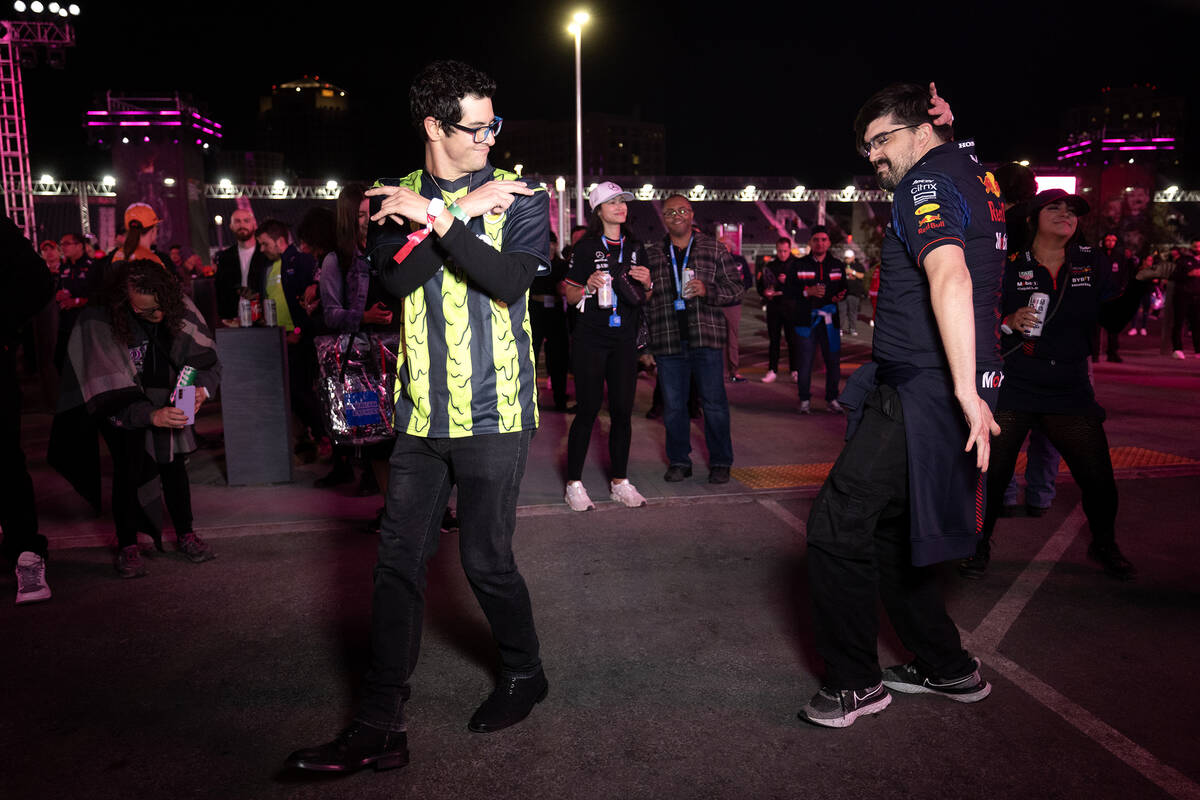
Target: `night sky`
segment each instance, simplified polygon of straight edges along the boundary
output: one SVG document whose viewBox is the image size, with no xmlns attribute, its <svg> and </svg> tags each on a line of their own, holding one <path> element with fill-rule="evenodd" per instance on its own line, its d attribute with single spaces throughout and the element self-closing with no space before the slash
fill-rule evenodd
<svg viewBox="0 0 1200 800">
<path fill-rule="evenodd" d="M 811 187 L 839 187 L 869 171 L 853 149 L 851 126 L 857 107 L 875 90 L 895 80 L 936 81 L 957 115 L 957 138 L 974 136 L 984 160 L 1019 159 L 1052 162 L 1061 109 L 1095 100 L 1101 86 L 1153 82 L 1162 94 L 1186 97 L 1190 139 L 1200 137 L 1200 85 L 1195 64 L 1200 5 L 1196 0 L 1140 0 L 1123 16 L 1098 10 L 1099 4 L 1040 2 L 775 3 L 737 2 L 722 12 L 706 12 L 704 3 L 609 0 L 583 5 L 535 3 L 321 3 L 331 9 L 328 17 L 306 13 L 304 4 L 266 2 L 158 4 L 124 16 L 115 11 L 133 4 L 80 1 L 84 14 L 74 19 L 78 41 L 61 71 L 42 66 L 24 72 L 33 176 L 46 172 L 67 179 L 96 179 L 107 170 L 107 154 L 86 149 L 80 117 L 108 89 L 130 92 L 188 91 L 205 112 L 225 125 L 227 148 L 252 149 L 259 96 L 276 84 L 309 74 L 343 87 L 371 120 L 360 142 L 347 142 L 371 175 L 347 175 L 345 154 L 331 153 L 329 174 L 349 178 L 408 172 L 420 160 L 420 146 L 407 121 L 407 87 L 420 65 L 437 57 L 457 57 L 489 71 L 497 81 L 496 112 L 509 119 L 574 118 L 573 38 L 564 30 L 571 11 L 584 6 L 592 13 L 583 44 L 585 110 L 640 116 L 667 125 L 668 169 L 675 175 L 787 175 Z M 1163 182 L 1200 186 L 1200 159 L 1193 158 Z M 372 8 L 415 9 L 401 18 Z"/>
</svg>

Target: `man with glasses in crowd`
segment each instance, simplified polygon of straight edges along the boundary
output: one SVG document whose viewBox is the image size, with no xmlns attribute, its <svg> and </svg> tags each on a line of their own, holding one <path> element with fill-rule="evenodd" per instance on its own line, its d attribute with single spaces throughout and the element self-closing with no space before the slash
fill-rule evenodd
<svg viewBox="0 0 1200 800">
<path fill-rule="evenodd" d="M 650 337 L 650 350 L 654 355 L 662 388 L 668 469 L 663 478 L 670 482 L 682 481 L 692 475 L 688 396 L 693 377 L 701 398 L 709 466 L 708 482 L 716 484 L 728 483 L 733 459 L 729 408 L 724 382 L 724 350 L 728 330 L 722 307 L 741 300 L 744 289 L 729 251 L 714 238 L 693 228 L 693 208 L 683 195 L 673 195 L 663 203 L 663 220 L 668 233 L 663 241 L 647 243 L 647 259 L 654 288 L 645 306 Z"/>
<path fill-rule="evenodd" d="M 497 688 L 473 714 L 467 728 L 480 734 L 497 731 L 522 721 L 547 692 L 529 594 L 512 552 L 518 491 L 537 417 L 537 385 L 527 317 L 527 293 L 536 273 L 549 266 L 549 202 L 542 186 L 491 166 L 487 157 L 503 122 L 492 110 L 493 80 L 460 61 L 439 61 L 426 66 L 410 88 L 411 119 L 425 141 L 425 168 L 366 194 L 384 198 L 371 218 L 385 227 L 373 227 L 367 250 L 380 266 L 382 284 L 393 297 L 403 298 L 405 358 L 399 368 L 395 422 L 398 436 L 391 458 L 385 513 L 382 520 L 372 615 L 372 658 L 355 721 L 330 743 L 291 754 L 288 765 L 308 770 L 347 771 L 370 765 L 383 770 L 408 763 L 405 710 L 421 637 L 427 564 L 437 546 L 444 509 L 453 485 L 459 485 L 460 559 L 500 651 L 501 675 Z"/>
<path fill-rule="evenodd" d="M 86 306 L 92 294 L 100 289 L 103 277 L 103 270 L 94 265 L 86 250 L 83 234 L 71 232 L 63 235 L 59 242 L 63 256 L 58 273 L 58 288 L 55 297 L 59 309 L 59 327 L 54 359 L 55 366 L 61 371 L 66 357 L 67 342 L 76 321 Z"/>
<path fill-rule="evenodd" d="M 973 555 L 981 528 L 990 436 L 1000 432 L 991 414 L 1002 378 L 996 305 L 1006 256 L 1004 215 L 994 177 L 979 165 L 972 141 L 954 142 L 950 125 L 930 121 L 931 92 L 909 83 L 878 91 L 859 111 L 855 124 L 856 141 L 876 171 L 880 187 L 894 191 L 892 217 L 882 248 L 881 282 L 872 362 L 853 374 L 841 399 L 851 414 L 847 443 L 815 501 L 807 526 L 808 564 L 818 650 L 828 669 L 822 686 L 800 713 L 802 719 L 827 727 L 847 727 L 864 714 L 880 713 L 891 701 L 890 691 L 938 694 L 959 702 L 981 701 L 992 688 L 979 674 L 979 662 L 963 649 L 957 628 L 946 612 L 934 563 Z M 878 626 L 876 590 L 904 646 L 916 656 L 912 662 L 880 671 L 876 649 Z"/>
</svg>

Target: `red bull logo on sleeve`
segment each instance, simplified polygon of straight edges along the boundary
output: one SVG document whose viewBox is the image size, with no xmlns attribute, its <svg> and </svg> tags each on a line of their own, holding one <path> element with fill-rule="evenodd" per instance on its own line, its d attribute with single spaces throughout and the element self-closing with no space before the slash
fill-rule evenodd
<svg viewBox="0 0 1200 800">
<path fill-rule="evenodd" d="M 930 225 L 941 220 L 940 215 L 934 214 L 927 214 L 917 220 L 918 226 L 925 226 Z"/>
<path fill-rule="evenodd" d="M 978 177 L 987 194 L 993 195 L 998 198 L 1001 197 L 1001 191 L 999 185 L 994 176 L 990 171 L 986 171 L 984 176 Z"/>
</svg>

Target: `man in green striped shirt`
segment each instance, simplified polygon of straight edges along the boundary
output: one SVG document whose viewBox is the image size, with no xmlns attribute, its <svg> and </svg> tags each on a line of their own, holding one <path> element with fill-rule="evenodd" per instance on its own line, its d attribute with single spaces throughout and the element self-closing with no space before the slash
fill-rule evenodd
<svg viewBox="0 0 1200 800">
<path fill-rule="evenodd" d="M 425 167 L 398 181 L 385 181 L 366 194 L 377 198 L 368 253 L 405 324 L 395 392 L 397 441 L 392 457 L 373 596 L 371 664 L 355 721 L 330 743 L 291 754 L 287 764 L 303 769 L 346 771 L 373 764 L 377 770 L 401 766 L 409 761 L 403 707 L 410 694 L 409 677 L 418 661 L 427 563 L 437 547 L 443 510 L 454 485 L 459 487 L 460 553 L 465 572 L 490 625 L 500 654 L 500 683 L 470 718 L 469 729 L 484 734 L 519 723 L 547 693 L 529 595 L 511 552 L 519 487 L 537 420 L 535 368 L 527 309 L 527 293 L 535 274 L 549 266 L 549 198 L 541 186 L 489 165 L 488 155 L 503 122 L 492 110 L 493 80 L 462 62 L 440 61 L 426 66 L 409 89 L 412 120 L 425 142 Z"/>
</svg>

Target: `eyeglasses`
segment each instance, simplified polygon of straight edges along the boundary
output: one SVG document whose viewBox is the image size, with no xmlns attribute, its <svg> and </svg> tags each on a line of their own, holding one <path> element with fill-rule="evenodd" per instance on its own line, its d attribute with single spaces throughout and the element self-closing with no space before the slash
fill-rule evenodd
<svg viewBox="0 0 1200 800">
<path fill-rule="evenodd" d="M 131 309 L 135 315 L 145 318 L 153 316 L 162 310 L 160 306 L 154 306 L 147 308 L 140 308 L 131 304 Z"/>
<path fill-rule="evenodd" d="M 475 143 L 484 143 L 488 137 L 489 133 L 493 136 L 498 136 L 502 126 L 503 118 L 499 117 L 495 117 L 490 124 L 474 128 L 461 125 L 457 123 L 450 123 L 450 126 L 456 129 L 472 135 Z"/>
<path fill-rule="evenodd" d="M 676 209 L 670 209 L 663 212 L 664 219 L 684 218 L 692 216 L 693 212 L 691 208 L 680 208 Z"/>
<path fill-rule="evenodd" d="M 887 144 L 891 135 L 899 131 L 909 129 L 920 127 L 920 124 L 901 126 L 878 134 L 863 143 L 860 147 L 860 151 L 863 156 L 869 158 L 873 150 L 880 148 Z"/>
</svg>

